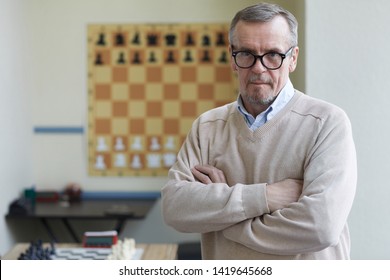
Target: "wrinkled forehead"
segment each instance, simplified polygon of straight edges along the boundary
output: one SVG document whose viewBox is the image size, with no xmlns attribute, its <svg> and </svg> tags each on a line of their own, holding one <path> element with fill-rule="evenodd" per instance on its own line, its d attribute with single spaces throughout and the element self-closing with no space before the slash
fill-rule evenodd
<svg viewBox="0 0 390 280">
<path fill-rule="evenodd" d="M 289 42 L 291 41 L 288 23 L 283 17 L 279 16 L 271 20 L 266 22 L 254 21 L 244 21 L 240 20 L 236 25 L 233 31 L 230 44 L 235 48 L 247 47 L 261 49 L 279 48 L 282 50 L 288 47 L 291 47 Z"/>
</svg>

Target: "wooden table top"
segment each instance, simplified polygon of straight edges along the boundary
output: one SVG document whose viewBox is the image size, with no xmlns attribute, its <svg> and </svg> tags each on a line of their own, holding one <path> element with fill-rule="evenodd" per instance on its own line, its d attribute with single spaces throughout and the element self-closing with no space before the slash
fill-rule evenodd
<svg viewBox="0 0 390 280">
<path fill-rule="evenodd" d="M 140 248 L 144 249 L 141 260 L 173 260 L 177 258 L 177 254 L 178 244 L 171 244 L 155 243 L 147 244 L 139 243 L 141 244 L 136 244 L 136 248 Z M 17 260 L 21 253 L 26 251 L 30 245 L 30 243 L 18 243 L 7 253 L 0 258 L 3 260 Z M 76 243 L 59 243 L 54 246 L 59 248 L 76 247 L 81 247 L 81 245 Z M 48 246 L 48 243 L 43 245 Z"/>
</svg>

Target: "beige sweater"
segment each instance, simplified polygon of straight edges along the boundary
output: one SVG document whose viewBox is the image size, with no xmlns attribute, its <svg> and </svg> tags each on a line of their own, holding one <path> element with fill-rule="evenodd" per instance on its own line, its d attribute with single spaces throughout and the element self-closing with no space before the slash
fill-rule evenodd
<svg viewBox="0 0 390 280">
<path fill-rule="evenodd" d="M 162 209 L 165 222 L 181 232 L 202 233 L 202 255 L 204 259 L 349 259 L 350 241 L 347 220 L 355 193 L 357 177 L 356 157 L 350 122 L 344 112 L 335 106 L 308 96 L 296 91 L 291 101 L 272 119 L 263 126 L 253 132 L 247 126 L 243 117 L 237 110 L 235 102 L 205 113 L 196 120 L 178 155 L 178 160 L 169 172 L 169 180 L 162 190 Z M 267 183 L 273 183 L 288 178 L 304 180 L 303 192 L 298 202 L 294 203 L 283 209 L 270 213 L 268 208 L 265 187 Z M 189 169 L 198 164 L 210 164 L 222 170 L 226 176 L 227 184 L 218 183 L 205 185 L 195 180 Z"/>
</svg>

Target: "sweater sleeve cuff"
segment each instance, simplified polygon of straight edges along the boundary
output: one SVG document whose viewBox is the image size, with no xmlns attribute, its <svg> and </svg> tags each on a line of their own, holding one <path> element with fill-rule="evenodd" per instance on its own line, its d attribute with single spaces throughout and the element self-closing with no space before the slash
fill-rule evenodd
<svg viewBox="0 0 390 280">
<path fill-rule="evenodd" d="M 260 184 L 244 185 L 242 192 L 242 201 L 245 214 L 247 218 L 251 218 L 259 216 L 270 213 L 266 197 L 266 183 Z"/>
</svg>

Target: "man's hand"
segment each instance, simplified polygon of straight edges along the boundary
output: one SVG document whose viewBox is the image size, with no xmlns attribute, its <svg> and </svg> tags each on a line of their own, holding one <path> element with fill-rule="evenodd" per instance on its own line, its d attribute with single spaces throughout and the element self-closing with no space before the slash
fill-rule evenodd
<svg viewBox="0 0 390 280">
<path fill-rule="evenodd" d="M 200 182 L 205 184 L 218 183 L 227 183 L 226 180 L 225 176 L 223 172 L 217 168 L 210 165 L 196 165 L 195 167 L 191 169 L 191 171 L 195 178 L 200 181 Z"/>
<path fill-rule="evenodd" d="M 275 211 L 286 207 L 293 202 L 297 202 L 302 192 L 303 182 L 302 180 L 289 179 L 285 179 L 285 180 L 272 184 L 267 185 L 266 190 L 266 194 L 267 198 L 268 206 L 271 212 L 271 213 Z"/>
</svg>

